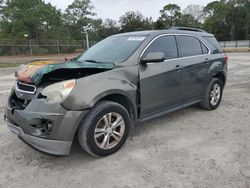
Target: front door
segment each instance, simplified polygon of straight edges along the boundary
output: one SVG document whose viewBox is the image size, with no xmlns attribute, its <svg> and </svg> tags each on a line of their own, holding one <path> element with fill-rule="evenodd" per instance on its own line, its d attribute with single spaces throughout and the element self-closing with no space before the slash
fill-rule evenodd
<svg viewBox="0 0 250 188">
<path fill-rule="evenodd" d="M 141 57 L 145 57 L 148 53 L 153 52 L 163 52 L 166 57 L 166 61 L 159 63 L 149 63 L 145 65 L 141 64 L 139 65 L 140 83 L 141 105 L 141 118 L 166 109 L 173 106 L 181 101 L 182 95 L 180 92 L 181 88 L 180 84 L 182 79 L 181 72 L 181 68 L 178 59 L 176 59 L 178 56 L 178 52 L 177 48 L 176 37 L 171 35 L 166 35 L 157 38 L 147 49 Z"/>
</svg>

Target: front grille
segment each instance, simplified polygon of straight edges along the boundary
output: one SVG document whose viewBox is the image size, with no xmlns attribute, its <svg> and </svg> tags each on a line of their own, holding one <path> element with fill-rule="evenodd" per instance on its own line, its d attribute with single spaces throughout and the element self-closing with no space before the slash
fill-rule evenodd
<svg viewBox="0 0 250 188">
<path fill-rule="evenodd" d="M 16 91 L 20 91 L 24 93 L 31 94 L 35 94 L 36 90 L 36 86 L 28 84 L 25 84 L 21 82 L 17 81 L 16 84 L 16 89 L 15 87 Z"/>
<path fill-rule="evenodd" d="M 13 109 L 17 110 L 21 110 L 25 109 L 30 102 L 30 100 L 27 100 L 18 98 L 15 92 L 12 92 L 10 97 L 9 100 L 9 106 Z"/>
</svg>

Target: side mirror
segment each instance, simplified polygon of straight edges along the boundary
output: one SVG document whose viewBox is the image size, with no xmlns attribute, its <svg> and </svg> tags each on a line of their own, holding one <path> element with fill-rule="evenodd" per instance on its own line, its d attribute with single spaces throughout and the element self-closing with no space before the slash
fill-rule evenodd
<svg viewBox="0 0 250 188">
<path fill-rule="evenodd" d="M 164 53 L 160 52 L 151 52 L 147 54 L 145 58 L 144 56 L 141 60 L 142 65 L 143 64 L 152 63 L 158 63 L 163 62 L 166 58 Z"/>
</svg>

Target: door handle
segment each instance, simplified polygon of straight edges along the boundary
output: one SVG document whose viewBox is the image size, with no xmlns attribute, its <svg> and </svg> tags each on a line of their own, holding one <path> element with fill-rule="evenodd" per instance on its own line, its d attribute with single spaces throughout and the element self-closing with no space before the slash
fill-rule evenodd
<svg viewBox="0 0 250 188">
<path fill-rule="evenodd" d="M 176 65 L 176 70 L 179 71 L 183 68 L 182 66 L 178 65 Z"/>
<path fill-rule="evenodd" d="M 205 62 L 207 65 L 210 64 L 210 58 L 206 57 L 208 58 L 205 58 Z"/>
</svg>

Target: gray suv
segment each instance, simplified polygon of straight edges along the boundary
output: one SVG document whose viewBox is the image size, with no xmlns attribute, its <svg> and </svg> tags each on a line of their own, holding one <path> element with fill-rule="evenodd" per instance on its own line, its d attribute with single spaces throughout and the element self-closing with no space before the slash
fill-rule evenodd
<svg viewBox="0 0 250 188">
<path fill-rule="evenodd" d="M 221 101 L 227 75 L 227 58 L 214 36 L 202 30 L 187 28 L 176 27 L 167 30 L 134 32 L 121 34 L 109 37 L 94 46 L 78 57 L 61 62 L 54 62 L 50 60 L 37 60 L 19 67 L 16 72 L 16 82 L 10 94 L 4 116 L 9 129 L 25 142 L 34 148 L 47 153 L 57 155 L 69 155 L 73 140 L 76 136 L 83 150 L 94 156 L 105 156 L 115 153 L 125 142 L 129 133 L 129 129 L 139 123 L 197 103 L 204 109 L 213 110 L 217 108 Z"/>
</svg>

